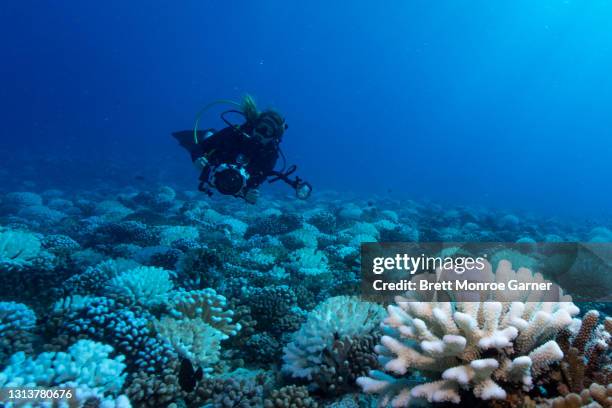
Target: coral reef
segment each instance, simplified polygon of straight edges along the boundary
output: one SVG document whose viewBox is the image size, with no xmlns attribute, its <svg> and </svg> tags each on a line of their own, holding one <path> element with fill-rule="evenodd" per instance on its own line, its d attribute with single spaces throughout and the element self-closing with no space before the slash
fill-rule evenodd
<svg viewBox="0 0 612 408">
<path fill-rule="evenodd" d="M 594 248 L 612 237 L 611 225 L 563 222 L 516 212 L 479 208 L 446 206 L 391 197 L 366 198 L 323 191 L 305 202 L 264 194 L 256 207 L 220 197 L 205 198 L 193 191 L 145 183 L 140 187 L 32 191 L 0 192 L 0 386 L 32 384 L 42 387 L 70 386 L 76 390 L 75 407 L 356 407 L 425 405 L 522 406 L 611 406 L 611 309 L 605 301 L 610 279 L 586 262 L 556 275 L 555 267 L 568 260 L 560 256 L 547 265 L 529 252 L 540 242 L 590 241 Z M 567 297 L 557 302 L 540 302 L 530 291 L 514 297 L 505 292 L 480 304 L 456 300 L 397 298 L 397 302 L 377 304 L 360 299 L 360 246 L 362 242 L 437 241 L 518 242 L 525 250 L 498 248 L 489 259 L 501 274 L 539 281 L 555 278 L 575 283 L 567 288 L 582 294 L 597 293 L 602 300 L 584 306 L 582 315 Z M 1 406 L 14 407 L 13 402 L 0 401 Z M 520 266 L 539 271 L 533 274 Z"/>
</svg>

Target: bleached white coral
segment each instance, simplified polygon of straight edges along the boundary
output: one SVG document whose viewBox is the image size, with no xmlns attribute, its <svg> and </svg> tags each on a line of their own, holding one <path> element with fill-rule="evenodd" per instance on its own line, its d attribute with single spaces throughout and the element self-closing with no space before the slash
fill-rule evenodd
<svg viewBox="0 0 612 408">
<path fill-rule="evenodd" d="M 328 270 L 328 259 L 324 252 L 316 249 L 317 248 L 304 247 L 290 253 L 289 257 L 291 261 L 289 266 L 293 270 L 302 275 L 316 275 L 330 271 Z"/>
<path fill-rule="evenodd" d="M 87 340 L 80 340 L 69 348 L 67 353 L 63 352 L 46 352 L 34 357 L 27 357 L 22 351 L 12 355 L 7 366 L 0 374 L 0 386 L 5 387 L 37 386 L 48 387 L 61 387 L 68 384 L 76 384 L 94 388 L 105 394 L 117 394 L 121 389 L 126 377 L 124 360 L 123 356 L 109 357 L 113 350 L 111 346 Z"/>
<path fill-rule="evenodd" d="M 228 228 L 231 234 L 237 237 L 243 237 L 248 229 L 248 224 L 242 221 L 235 218 L 230 217 L 226 217 L 220 224 L 221 225 Z"/>
<path fill-rule="evenodd" d="M 55 210 L 43 205 L 37 205 L 35 206 L 31 206 L 25 207 L 18 212 L 18 217 L 24 220 L 24 222 L 30 225 L 50 225 L 57 224 L 67 216 L 63 212 Z"/>
<path fill-rule="evenodd" d="M 363 235 L 372 237 L 377 238 L 379 237 L 379 232 L 376 226 L 373 224 L 365 222 L 357 222 L 347 229 L 342 232 L 347 233 L 353 237 Z"/>
<path fill-rule="evenodd" d="M 384 309 L 376 304 L 362 301 L 355 297 L 343 296 L 337 296 L 326 300 L 309 313 L 307 320 L 302 325 L 298 331 L 293 334 L 291 342 L 284 348 L 283 365 L 283 371 L 290 373 L 293 377 L 310 379 L 312 374 L 322 362 L 322 353 L 325 348 L 330 347 L 337 337 L 349 336 L 367 333 L 377 327 L 384 315 Z"/>
<path fill-rule="evenodd" d="M 391 231 L 399 228 L 399 225 L 394 222 L 393 222 L 389 220 L 383 219 L 374 223 L 374 225 L 379 232 L 382 231 Z"/>
<path fill-rule="evenodd" d="M 266 269 L 272 267 L 276 262 L 276 257 L 271 254 L 263 252 L 261 248 L 256 247 L 250 250 L 243 255 L 244 259 L 245 260 L 259 269 Z"/>
<path fill-rule="evenodd" d="M 153 306 L 161 304 L 167 301 L 169 293 L 173 287 L 169 271 L 156 267 L 141 266 L 124 272 L 110 280 L 105 290 L 106 294 L 111 294 L 123 297 L 129 300 L 133 303 L 148 306 Z"/>
<path fill-rule="evenodd" d="M 199 237 L 199 232 L 197 228 L 190 226 L 168 226 L 162 228 L 160 234 L 160 241 L 161 245 L 166 245 L 168 246 L 178 239 L 182 239 L 197 240 Z"/>
<path fill-rule="evenodd" d="M 484 400 L 507 398 L 504 386 L 510 385 L 528 390 L 533 387 L 533 377 L 541 375 L 551 363 L 562 360 L 563 354 L 554 339 L 559 332 L 572 324 L 572 317 L 579 312 L 569 297 L 562 297 L 560 302 L 543 302 L 542 295 L 535 292 L 512 294 L 505 292 L 494 292 L 483 302 L 424 302 L 398 297 L 395 305 L 388 306 L 388 315 L 383 324 L 385 334 L 376 350 L 385 373 L 375 371 L 356 380 L 365 392 L 380 394 L 380 405 L 408 406 L 417 401 L 460 403 L 459 389 L 469 390 L 478 398 Z M 505 281 L 511 277 L 521 277 L 521 281 L 537 281 L 542 278 L 526 269 L 512 270 L 508 261 L 501 261 L 496 274 L 497 279 Z M 418 371 L 432 381 L 410 388 L 407 382 L 412 371 Z"/>
<path fill-rule="evenodd" d="M 340 210 L 338 214 L 340 218 L 348 220 L 356 220 L 360 219 L 363 214 L 363 210 L 355 204 L 351 202 L 349 202 Z"/>
<path fill-rule="evenodd" d="M 232 323 L 234 313 L 233 310 L 227 308 L 227 301 L 225 297 L 219 294 L 218 295 L 214 289 L 208 288 L 207 289 L 188 291 L 181 289 L 174 291 L 169 298 L 169 312 L 174 318 L 181 319 L 200 319 L 213 327 L 223 333 L 226 338 L 237 333 L 241 328 L 239 323 Z"/>
<path fill-rule="evenodd" d="M 107 200 L 101 202 L 97 204 L 94 210 L 95 215 L 100 216 L 105 221 L 118 221 L 129 215 L 133 213 L 133 211 L 122 204 L 118 201 L 114 200 Z"/>
<path fill-rule="evenodd" d="M 363 234 L 361 234 L 353 236 L 349 243 L 349 245 L 355 248 L 360 248 L 361 244 L 364 243 L 369 243 L 378 242 L 378 240 L 375 236 Z"/>
<path fill-rule="evenodd" d="M 41 244 L 39 239 L 33 234 L 26 232 L 12 230 L 0 231 L 0 267 L 7 269 L 19 269 L 30 264 L 34 258 L 38 256 L 41 251 Z"/>
<path fill-rule="evenodd" d="M 157 321 L 155 325 L 160 335 L 168 340 L 179 354 L 201 367 L 207 372 L 212 371 L 212 366 L 219 361 L 220 347 L 220 342 L 228 337 L 223 333 L 205 322 L 201 318 L 191 319 L 174 319 L 166 316 Z"/>
<path fill-rule="evenodd" d="M 312 225 L 308 224 L 304 224 L 302 228 L 297 229 L 286 234 L 289 237 L 300 243 L 305 247 L 310 248 L 317 248 L 318 242 L 318 237 L 320 233 L 317 228 Z"/>
</svg>

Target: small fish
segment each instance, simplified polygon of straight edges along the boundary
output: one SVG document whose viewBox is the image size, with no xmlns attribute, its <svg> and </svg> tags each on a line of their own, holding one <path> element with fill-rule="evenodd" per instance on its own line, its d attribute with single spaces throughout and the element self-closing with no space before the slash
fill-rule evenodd
<svg viewBox="0 0 612 408">
<path fill-rule="evenodd" d="M 181 361 L 181 365 L 179 373 L 179 383 L 182 389 L 187 392 L 191 392 L 196 388 L 197 382 L 203 378 L 203 371 L 201 367 L 196 370 L 195 371 L 193 365 L 189 359 L 183 358 Z"/>
<path fill-rule="evenodd" d="M 134 179 L 138 181 L 144 181 L 146 180 L 144 176 L 140 175 L 136 175 L 135 177 L 134 175 Z"/>
</svg>

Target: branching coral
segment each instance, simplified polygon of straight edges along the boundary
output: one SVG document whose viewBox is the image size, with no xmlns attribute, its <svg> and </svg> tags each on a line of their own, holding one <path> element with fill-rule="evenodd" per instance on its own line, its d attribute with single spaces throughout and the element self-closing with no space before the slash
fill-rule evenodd
<svg viewBox="0 0 612 408">
<path fill-rule="evenodd" d="M 385 333 L 377 350 L 382 365 L 387 374 L 374 370 L 369 377 L 362 377 L 357 380 L 365 392 L 380 394 L 380 405 L 406 406 L 423 401 L 460 403 L 460 390 L 466 390 L 481 400 L 506 399 L 508 389 L 531 390 L 534 386 L 534 380 L 548 372 L 551 363 L 558 362 L 563 358 L 563 353 L 554 339 L 556 335 L 572 323 L 572 317 L 578 313 L 578 308 L 570 301 L 540 303 L 533 293 L 529 302 L 507 301 L 506 294 L 500 293 L 501 302 L 497 297 L 485 302 L 420 302 L 402 298 L 397 298 L 397 305 L 388 306 L 388 317 L 383 321 Z M 409 387 L 410 377 L 416 371 L 431 381 L 413 387 Z M 497 273 L 510 273 L 508 263 L 502 262 Z"/>
<path fill-rule="evenodd" d="M 212 407 L 230 407 L 253 408 L 259 408 L 263 407 L 265 393 L 268 386 L 269 379 L 266 375 L 256 372 L 250 372 L 240 369 L 235 372 L 212 378 L 206 378 L 198 384 L 193 397 L 201 405 Z"/>
<path fill-rule="evenodd" d="M 357 386 L 356 378 L 367 375 L 370 371 L 378 368 L 377 356 L 374 350 L 380 338 L 378 333 L 374 332 L 369 334 L 353 336 L 346 336 L 335 340 L 331 347 L 324 349 L 322 355 L 322 362 L 318 368 L 318 372 L 314 379 L 317 386 L 325 395 L 339 395 L 348 392 L 355 391 Z"/>
<path fill-rule="evenodd" d="M 607 384 L 612 383 L 612 318 L 606 317 L 601 325 L 599 321 L 600 316 L 597 311 L 592 310 L 585 313 L 578 328 L 573 331 L 567 330 L 562 331 L 558 337 L 559 344 L 564 354 L 563 359 L 548 380 L 548 385 L 554 388 L 563 395 L 570 393 L 580 393 L 594 383 Z"/>
<path fill-rule="evenodd" d="M 158 336 L 151 327 L 152 315 L 138 308 L 129 309 L 118 304 L 112 299 L 101 297 L 79 297 L 77 298 L 60 302 L 46 319 L 48 323 L 45 328 L 46 334 L 52 343 L 60 347 L 70 344 L 76 340 L 87 338 L 103 342 L 112 346 L 126 357 L 126 363 L 131 370 L 142 370 L 151 372 L 163 370 L 168 362 L 177 358 L 176 354 L 170 344 Z"/>
<path fill-rule="evenodd" d="M 4 362 L 7 357 L 16 352 L 21 351 L 32 352 L 33 331 L 36 323 L 36 314 L 29 308 L 23 304 L 12 302 L 0 302 L 0 365 Z"/>
<path fill-rule="evenodd" d="M 302 386 L 289 385 L 276 390 L 271 391 L 269 397 L 264 400 L 264 408 L 317 408 L 319 405 L 310 395 L 306 387 Z"/>
<path fill-rule="evenodd" d="M 189 319 L 175 319 L 168 317 L 163 317 L 155 323 L 157 330 L 162 337 L 168 340 L 180 355 L 190 360 L 195 364 L 203 368 L 206 373 L 212 371 L 212 366 L 219 361 L 220 345 L 221 341 L 227 337 L 225 334 L 206 323 L 201 318 Z"/>
<path fill-rule="evenodd" d="M 317 250 L 314 248 L 304 247 L 289 254 L 290 261 L 289 268 L 299 274 L 304 275 L 318 275 L 329 271 L 328 266 L 328 260 L 324 252 Z"/>
<path fill-rule="evenodd" d="M 126 271 L 137 268 L 140 265 L 132 260 L 120 259 L 115 260 L 111 259 L 102 262 L 92 267 L 88 267 L 85 271 L 76 274 L 67 279 L 63 286 L 64 291 L 72 295 L 78 294 L 85 295 L 101 295 L 109 280 Z"/>
<path fill-rule="evenodd" d="M 255 287 L 247 288 L 243 288 L 242 295 L 243 300 L 251 309 L 252 315 L 258 322 L 257 327 L 261 330 L 273 330 L 280 320 L 288 315 L 290 315 L 297 302 L 297 298 L 294 290 L 285 285 L 277 285 L 261 288 Z"/>
<path fill-rule="evenodd" d="M 284 348 L 283 365 L 283 371 L 290 374 L 294 377 L 312 379 L 323 362 L 323 353 L 325 349 L 333 346 L 334 341 L 345 336 L 352 336 L 367 334 L 377 327 L 383 317 L 384 309 L 375 304 L 361 301 L 353 297 L 339 296 L 328 299 L 316 307 L 308 316 L 307 320 L 298 331 L 292 335 L 292 341 Z"/>
<path fill-rule="evenodd" d="M 179 383 L 179 367 L 178 361 L 172 361 L 168 365 L 161 373 L 152 373 L 145 371 L 139 371 L 129 377 L 125 392 L 132 404 L 138 407 L 150 407 L 154 408 L 161 407 L 168 407 L 172 403 L 177 401 L 182 397 L 183 391 Z"/>
<path fill-rule="evenodd" d="M 168 246 L 180 239 L 184 239 L 197 241 L 199 237 L 199 232 L 197 228 L 190 226 L 167 226 L 160 229 L 160 244 Z"/>
<path fill-rule="evenodd" d="M 93 396 L 102 394 L 113 400 L 121 390 L 126 377 L 124 372 L 125 366 L 122 356 L 110 358 L 113 348 L 107 345 L 87 340 L 81 340 L 70 347 L 67 353 L 62 352 L 56 353 L 50 352 L 43 353 L 34 358 L 28 357 L 22 352 L 14 354 L 10 359 L 9 364 L 0 374 L 0 387 L 16 387 L 27 386 L 77 388 L 77 399 L 86 400 Z M 129 406 L 128 402 L 124 401 L 123 406 Z"/>
<path fill-rule="evenodd" d="M 168 304 L 170 314 L 177 319 L 189 318 L 190 319 L 200 319 L 211 326 L 224 334 L 224 338 L 237 333 L 240 329 L 240 325 L 232 323 L 233 319 L 233 311 L 227 308 L 227 300 L 221 295 L 217 294 L 214 290 L 209 288 L 201 290 L 191 291 L 177 290 L 170 296 L 169 305 Z"/>
<path fill-rule="evenodd" d="M 571 393 L 564 396 L 555 398 L 548 402 L 552 408 L 578 408 L 582 407 L 597 408 L 608 408 L 612 407 L 612 383 L 605 386 L 593 383 L 588 388 L 583 390 L 580 394 L 575 393 Z"/>
<path fill-rule="evenodd" d="M 273 215 L 265 218 L 259 219 L 256 222 L 249 226 L 244 235 L 244 238 L 247 239 L 254 235 L 281 235 L 296 230 L 302 226 L 302 218 L 293 214 L 282 214 L 280 215 Z"/>
<path fill-rule="evenodd" d="M 136 304 L 150 307 L 162 304 L 167 301 L 169 293 L 173 286 L 169 271 L 155 267 L 138 267 L 122 273 L 109 281 L 105 289 L 105 293 L 110 296 L 116 297 L 131 304 Z"/>
</svg>

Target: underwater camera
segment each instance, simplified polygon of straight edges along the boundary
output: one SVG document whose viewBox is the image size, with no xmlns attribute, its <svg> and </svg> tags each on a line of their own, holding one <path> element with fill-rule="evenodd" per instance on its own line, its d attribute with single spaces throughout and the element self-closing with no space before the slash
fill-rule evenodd
<svg viewBox="0 0 612 408">
<path fill-rule="evenodd" d="M 210 184 L 214 186 L 221 194 L 236 196 L 244 189 L 249 178 L 249 175 L 245 169 L 234 164 L 223 163 L 216 167 L 211 174 Z"/>
</svg>

